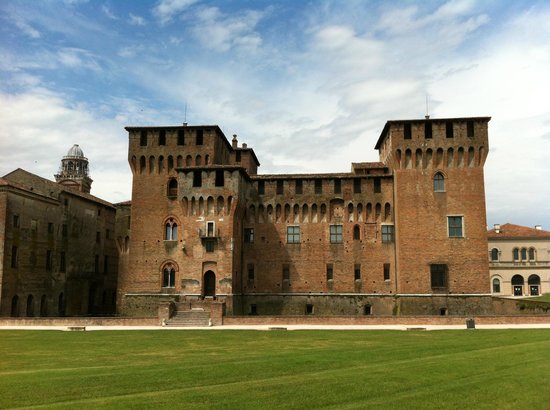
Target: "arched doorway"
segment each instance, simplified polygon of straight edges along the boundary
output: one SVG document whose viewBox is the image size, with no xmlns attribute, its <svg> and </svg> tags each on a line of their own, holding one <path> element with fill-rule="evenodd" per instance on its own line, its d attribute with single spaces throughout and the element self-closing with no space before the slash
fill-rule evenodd
<svg viewBox="0 0 550 410">
<path fill-rule="evenodd" d="M 529 290 L 531 296 L 539 296 L 540 294 L 540 278 L 538 275 L 534 274 L 529 276 L 528 280 Z"/>
<path fill-rule="evenodd" d="M 34 315 L 34 299 L 32 294 L 31 294 L 29 295 L 28 296 L 27 301 L 26 316 L 29 317 L 33 317 Z"/>
<path fill-rule="evenodd" d="M 216 285 L 216 277 L 213 271 L 209 270 L 204 274 L 203 282 L 204 288 L 204 297 L 215 297 Z"/>
<path fill-rule="evenodd" d="M 14 295 L 12 299 L 11 308 L 11 315 L 12 317 L 16 317 L 19 316 L 19 312 L 18 299 L 19 299 L 18 295 Z"/>
<path fill-rule="evenodd" d="M 523 290 L 524 280 L 523 276 L 519 275 L 514 275 L 511 280 L 513 295 L 516 296 L 523 296 Z"/>
</svg>

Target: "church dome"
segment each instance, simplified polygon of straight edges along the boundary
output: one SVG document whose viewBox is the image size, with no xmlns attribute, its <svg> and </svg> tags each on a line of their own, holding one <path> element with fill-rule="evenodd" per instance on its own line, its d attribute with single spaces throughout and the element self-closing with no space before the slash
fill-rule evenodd
<svg viewBox="0 0 550 410">
<path fill-rule="evenodd" d="M 72 157 L 84 157 L 83 151 L 82 150 L 79 146 L 78 144 L 74 144 L 69 150 L 67 154 L 67 156 Z"/>
</svg>

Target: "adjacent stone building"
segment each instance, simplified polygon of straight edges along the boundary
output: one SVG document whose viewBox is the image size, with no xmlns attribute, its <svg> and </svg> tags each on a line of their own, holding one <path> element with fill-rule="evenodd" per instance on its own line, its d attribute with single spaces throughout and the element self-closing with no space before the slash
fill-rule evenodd
<svg viewBox="0 0 550 410">
<path fill-rule="evenodd" d="M 374 148 L 379 151 L 380 161 L 373 163 L 353 163 L 348 173 L 262 175 L 257 172 L 260 163 L 254 151 L 245 144 L 239 146 L 235 135 L 230 143 L 218 126 L 149 126 L 129 127 L 129 162 L 133 175 L 132 204 L 121 204 L 119 241 L 125 245 L 120 265 L 118 300 L 121 315 L 154 316 L 166 305 L 171 312 L 199 307 L 233 315 L 261 315 L 466 314 L 491 312 L 488 264 L 483 168 L 488 150 L 488 117 L 387 121 Z"/>
<path fill-rule="evenodd" d="M 92 180 L 88 176 L 88 161 L 76 144 L 63 159 L 60 171 L 56 176 L 57 183 L 43 178 L 19 168 L 0 179 L 0 316 L 77 316 L 115 313 L 118 266 L 117 247 L 115 241 L 115 206 L 89 194 Z"/>
<path fill-rule="evenodd" d="M 490 270 L 490 279 L 492 294 L 496 296 L 507 296 L 514 297 L 537 296 L 550 292 L 550 232 L 543 230 L 539 224 L 533 228 L 508 223 L 503 225 L 497 224 L 488 233 L 488 239 Z"/>
</svg>

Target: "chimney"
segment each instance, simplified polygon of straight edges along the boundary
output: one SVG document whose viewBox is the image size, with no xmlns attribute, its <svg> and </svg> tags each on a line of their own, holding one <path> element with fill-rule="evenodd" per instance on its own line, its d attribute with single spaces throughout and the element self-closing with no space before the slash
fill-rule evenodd
<svg viewBox="0 0 550 410">
<path fill-rule="evenodd" d="M 183 122 L 183 126 L 186 127 L 187 127 L 188 123 L 187 122 Z"/>
<path fill-rule="evenodd" d="M 247 148 L 247 144 L 245 143 L 243 143 L 242 146 L 243 149 L 246 149 Z"/>
<path fill-rule="evenodd" d="M 238 144 L 237 135 L 235 134 L 233 134 L 232 144 L 232 148 L 234 149 L 238 148 Z"/>
<path fill-rule="evenodd" d="M 538 230 L 542 230 L 542 226 L 540 225 L 535 225 L 535 229 Z"/>
<path fill-rule="evenodd" d="M 500 233 L 501 225 L 499 224 L 494 224 L 494 227 L 495 233 L 498 233 L 496 234 Z"/>
</svg>

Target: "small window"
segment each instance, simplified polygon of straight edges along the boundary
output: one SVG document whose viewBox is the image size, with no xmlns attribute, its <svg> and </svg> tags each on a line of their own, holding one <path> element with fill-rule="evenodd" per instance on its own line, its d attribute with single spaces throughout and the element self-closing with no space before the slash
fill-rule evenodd
<svg viewBox="0 0 550 410">
<path fill-rule="evenodd" d="M 385 263 L 383 266 L 383 277 L 384 281 L 389 281 L 390 279 L 390 265 L 389 263 Z"/>
<path fill-rule="evenodd" d="M 193 187 L 201 187 L 202 185 L 202 172 L 200 171 L 193 171 Z"/>
<path fill-rule="evenodd" d="M 99 255 L 96 254 L 94 260 L 94 273 L 99 273 Z"/>
<path fill-rule="evenodd" d="M 178 238 L 178 226 L 176 222 L 172 219 L 170 219 L 166 222 L 165 227 L 165 237 L 164 239 L 168 241 L 176 241 Z"/>
<path fill-rule="evenodd" d="M 168 288 L 172 288 L 175 287 L 175 270 L 172 266 L 168 266 L 164 268 L 163 273 L 163 282 L 162 287 Z"/>
<path fill-rule="evenodd" d="M 140 146 L 147 146 L 147 131 L 145 130 L 141 130 L 140 135 Z"/>
<path fill-rule="evenodd" d="M 254 264 L 248 264 L 247 269 L 248 267 L 248 281 L 250 282 L 254 282 L 255 278 L 255 275 Z"/>
<path fill-rule="evenodd" d="M 500 281 L 498 278 L 494 278 L 492 282 L 492 292 L 495 293 L 500 293 Z"/>
<path fill-rule="evenodd" d="M 265 191 L 265 183 L 262 179 L 262 181 L 258 181 L 258 194 L 260 195 L 264 195 Z"/>
<path fill-rule="evenodd" d="M 513 251 L 513 260 L 515 261 L 519 261 L 519 250 L 518 248 L 514 248 Z"/>
<path fill-rule="evenodd" d="M 62 237 L 67 237 L 68 235 L 68 228 L 67 224 L 63 224 L 62 227 Z"/>
<path fill-rule="evenodd" d="M 107 274 L 109 270 L 108 268 L 109 264 L 109 259 L 107 255 L 105 255 L 104 258 L 104 265 L 103 274 Z"/>
<path fill-rule="evenodd" d="M 361 280 L 361 266 L 360 264 L 356 264 L 354 267 L 354 280 Z"/>
<path fill-rule="evenodd" d="M 340 194 L 341 192 L 341 180 L 339 179 L 335 179 L 334 182 L 334 193 L 336 194 Z"/>
<path fill-rule="evenodd" d="M 404 126 L 404 139 L 407 140 L 412 138 L 411 125 L 410 123 L 405 123 Z"/>
<path fill-rule="evenodd" d="M 196 145 L 198 146 L 203 145 L 203 130 L 197 130 L 196 135 Z"/>
<path fill-rule="evenodd" d="M 426 120 L 424 129 L 425 133 L 425 139 L 431 139 L 432 137 L 432 125 L 431 121 L 427 121 Z"/>
<path fill-rule="evenodd" d="M 526 248 L 522 248 L 521 251 L 521 260 L 523 261 L 527 260 L 527 250 Z"/>
<path fill-rule="evenodd" d="M 371 305 L 368 304 L 364 306 L 363 311 L 364 315 L 371 315 L 372 313 L 372 309 Z"/>
<path fill-rule="evenodd" d="M 535 259 L 535 250 L 534 248 L 530 248 L 529 251 L 529 260 L 531 261 L 535 261 L 536 257 Z"/>
<path fill-rule="evenodd" d="M 106 239 L 110 239 L 110 230 L 108 229 L 106 229 L 105 233 L 105 237 Z"/>
<path fill-rule="evenodd" d="M 313 304 L 306 304 L 306 315 L 312 315 L 314 313 L 314 309 Z"/>
<path fill-rule="evenodd" d="M 394 226 L 392 225 L 383 225 L 381 226 L 382 232 L 382 243 L 390 243 L 394 241 Z"/>
<path fill-rule="evenodd" d="M 96 231 L 96 243 L 98 243 L 98 245 L 101 241 L 101 233 L 100 231 Z"/>
<path fill-rule="evenodd" d="M 331 264 L 327 264 L 326 267 L 326 280 L 329 281 L 333 280 L 333 265 Z"/>
<path fill-rule="evenodd" d="M 19 228 L 20 226 L 20 220 L 18 215 L 13 215 L 13 227 L 15 228 Z"/>
<path fill-rule="evenodd" d="M 166 131 L 164 130 L 160 130 L 159 135 L 159 146 L 165 146 L 166 144 Z"/>
<path fill-rule="evenodd" d="M 447 287 L 447 264 L 434 264 L 430 265 L 431 283 L 431 289 L 443 289 Z"/>
<path fill-rule="evenodd" d="M 218 187 L 223 187 L 224 185 L 224 171 L 222 170 L 216 170 L 215 177 L 215 186 Z"/>
<path fill-rule="evenodd" d="M 439 172 L 434 175 L 433 184 L 434 192 L 445 192 L 444 176 L 440 173 Z"/>
<path fill-rule="evenodd" d="M 374 193 L 381 193 L 381 179 L 379 178 L 374 178 Z"/>
<path fill-rule="evenodd" d="M 254 229 L 252 228 L 245 228 L 244 231 L 244 242 L 247 243 L 253 243 L 254 241 Z"/>
<path fill-rule="evenodd" d="M 322 180 L 315 180 L 314 187 L 315 185 L 315 194 L 322 194 Z"/>
<path fill-rule="evenodd" d="M 54 224 L 50 222 L 48 224 L 48 234 L 53 234 L 54 230 Z"/>
<path fill-rule="evenodd" d="M 353 189 L 354 193 L 361 193 L 361 179 L 357 178 L 353 180 Z"/>
<path fill-rule="evenodd" d="M 448 233 L 449 237 L 463 237 L 463 217 L 461 216 L 449 216 L 448 219 Z"/>
<path fill-rule="evenodd" d="M 499 260 L 499 250 L 496 248 L 492 248 L 491 253 L 491 261 L 495 262 Z"/>
<path fill-rule="evenodd" d="M 237 155 L 235 155 L 236 159 L 235 158 L 236 162 L 241 162 L 241 151 L 239 150 L 237 150 L 235 154 Z"/>
<path fill-rule="evenodd" d="M 282 195 L 284 190 L 284 181 L 278 179 L 276 188 L 276 192 L 278 195 Z"/>
<path fill-rule="evenodd" d="M 177 135 L 177 144 L 178 146 L 182 146 L 185 145 L 185 133 L 183 129 L 179 129 Z"/>
<path fill-rule="evenodd" d="M 470 120 L 471 121 L 467 121 L 467 135 L 469 138 L 473 138 L 475 136 L 474 129 L 474 122 Z"/>
<path fill-rule="evenodd" d="M 171 178 L 168 183 L 168 190 L 167 194 L 168 198 L 173 199 L 177 198 L 178 188 L 178 183 L 176 179 L 175 178 Z"/>
<path fill-rule="evenodd" d="M 66 256 L 65 252 L 61 252 L 60 255 L 60 262 L 59 271 L 61 272 L 65 272 L 66 270 Z"/>
<path fill-rule="evenodd" d="M 359 225 L 355 225 L 353 229 L 353 239 L 356 240 L 360 240 L 360 229 Z"/>
<path fill-rule="evenodd" d="M 214 221 L 208 221 L 206 225 L 207 231 L 207 236 L 210 237 L 214 237 L 215 235 L 215 225 Z"/>
<path fill-rule="evenodd" d="M 255 315 L 259 314 L 257 312 L 257 305 L 255 304 L 250 304 L 249 307 L 249 315 Z"/>
<path fill-rule="evenodd" d="M 11 268 L 17 268 L 18 266 L 18 247 L 14 245 L 13 245 L 11 249 Z"/>
<path fill-rule="evenodd" d="M 453 138 L 454 136 L 453 124 L 452 121 L 447 121 L 446 124 L 446 138 Z"/>
<path fill-rule="evenodd" d="M 51 270 L 52 268 L 52 252 L 51 250 L 47 250 L 46 255 L 46 262 L 45 266 L 47 270 Z"/>
<path fill-rule="evenodd" d="M 303 184 L 302 180 L 296 180 L 295 183 L 295 193 L 298 194 L 302 194 L 303 192 Z"/>
<path fill-rule="evenodd" d="M 208 253 L 214 252 L 215 248 L 215 241 L 213 240 L 207 240 L 205 243 L 205 248 Z"/>
<path fill-rule="evenodd" d="M 343 225 L 330 225 L 330 243 L 342 243 L 343 241 Z"/>
<path fill-rule="evenodd" d="M 287 264 L 283 265 L 282 271 L 283 277 L 283 281 L 289 281 L 290 279 L 290 272 L 289 265 L 285 265 Z"/>
<path fill-rule="evenodd" d="M 287 243 L 293 244 L 300 243 L 300 227 L 298 226 L 287 226 Z"/>
</svg>

